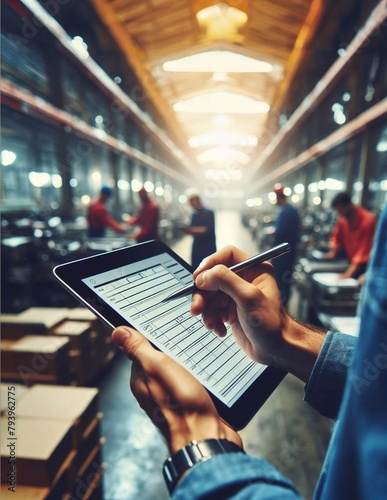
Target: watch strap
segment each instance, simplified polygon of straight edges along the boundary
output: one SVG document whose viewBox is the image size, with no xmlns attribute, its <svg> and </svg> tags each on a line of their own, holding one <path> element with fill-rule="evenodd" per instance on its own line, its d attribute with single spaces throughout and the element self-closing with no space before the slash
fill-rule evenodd
<svg viewBox="0 0 387 500">
<path fill-rule="evenodd" d="M 163 471 L 164 479 L 171 494 L 181 476 L 185 472 L 196 464 L 204 461 L 216 455 L 235 452 L 240 452 L 244 453 L 243 449 L 234 443 L 226 439 L 208 439 L 201 441 L 193 441 L 170 457 L 164 462 Z"/>
</svg>

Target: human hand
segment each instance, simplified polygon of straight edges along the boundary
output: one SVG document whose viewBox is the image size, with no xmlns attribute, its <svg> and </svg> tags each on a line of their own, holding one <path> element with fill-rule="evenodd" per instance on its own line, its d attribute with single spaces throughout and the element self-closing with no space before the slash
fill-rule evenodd
<svg viewBox="0 0 387 500">
<path fill-rule="evenodd" d="M 206 258 L 193 275 L 197 287 L 202 290 L 219 291 L 224 293 L 211 294 L 194 293 L 190 311 L 194 316 L 201 314 L 206 327 L 221 337 L 226 336 L 226 325 L 230 325 L 233 334 L 237 342 L 249 357 L 262 364 L 272 364 L 272 353 L 278 349 L 278 344 L 282 339 L 283 324 L 287 321 L 287 316 L 282 306 L 280 294 L 276 283 L 273 266 L 267 262 L 249 269 L 237 274 L 229 270 L 229 267 L 246 259 L 251 256 L 236 248 L 229 246 Z"/>
<path fill-rule="evenodd" d="M 248 356 L 259 363 L 277 367 L 289 371 L 306 382 L 323 343 L 324 331 L 303 325 L 287 315 L 282 305 L 280 293 L 274 275 L 274 268 L 270 263 L 266 262 L 236 274 L 229 267 L 246 259 L 250 256 L 235 247 L 229 246 L 205 259 L 192 276 L 199 291 L 194 293 L 191 305 L 191 312 L 194 316 L 201 314 L 205 326 L 222 338 L 227 332 L 226 325 L 230 325 L 232 333 L 237 343 Z"/>
<path fill-rule="evenodd" d="M 336 252 L 332 250 L 330 251 L 326 253 L 325 252 L 324 259 L 329 260 L 333 260 L 336 256 Z"/>
<path fill-rule="evenodd" d="M 240 436 L 220 418 L 214 405 L 209 395 L 200 382 L 195 379 L 187 370 L 167 355 L 155 349 L 143 335 L 131 328 L 123 326 L 113 330 L 112 341 L 133 361 L 130 383 L 131 390 L 141 406 L 164 436 L 172 455 L 193 440 L 198 441 L 211 438 L 220 439 L 225 438 L 242 447 Z"/>
</svg>

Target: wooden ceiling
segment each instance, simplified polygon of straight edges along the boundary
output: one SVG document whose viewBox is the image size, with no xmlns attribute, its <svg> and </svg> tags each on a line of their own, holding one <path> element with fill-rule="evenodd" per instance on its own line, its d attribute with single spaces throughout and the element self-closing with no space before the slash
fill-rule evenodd
<svg viewBox="0 0 387 500">
<path fill-rule="evenodd" d="M 215 116 L 209 114 L 181 113 L 177 114 L 172 107 L 176 102 L 195 96 L 216 91 L 231 91 L 267 102 L 273 110 L 280 108 L 303 61 L 308 45 L 315 34 L 328 2 L 320 0 L 229 0 L 222 3 L 246 13 L 248 18 L 244 26 L 227 35 L 213 35 L 199 24 L 196 14 L 202 9 L 218 3 L 210 0 L 115 0 L 91 0 L 96 11 L 115 39 L 154 105 L 167 124 L 167 132 L 195 161 L 198 150 L 193 150 L 187 146 L 189 137 L 213 131 L 218 127 L 213 120 Z M 226 79 L 215 80 L 211 73 L 181 73 L 165 72 L 161 65 L 166 61 L 210 50 L 231 51 L 271 63 L 275 69 L 269 73 L 229 73 Z M 232 115 L 232 126 L 223 126 L 222 131 L 233 131 L 240 134 L 252 134 L 260 138 L 267 119 L 267 114 Z M 253 149 L 244 147 L 244 151 L 253 159 L 264 146 L 261 140 Z"/>
</svg>

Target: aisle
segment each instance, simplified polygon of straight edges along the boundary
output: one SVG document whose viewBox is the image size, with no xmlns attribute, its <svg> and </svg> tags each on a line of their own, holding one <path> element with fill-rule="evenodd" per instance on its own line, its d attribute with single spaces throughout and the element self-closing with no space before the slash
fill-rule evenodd
<svg viewBox="0 0 387 500">
<path fill-rule="evenodd" d="M 167 455 L 167 449 L 160 434 L 139 407 L 129 388 L 130 362 L 121 354 L 113 363 L 112 367 L 100 386 L 100 409 L 104 415 L 102 422 L 102 435 L 107 439 L 103 449 L 103 456 L 107 467 L 104 477 L 104 500 L 165 500 L 169 498 L 161 473 L 162 464 Z M 330 422 L 322 418 L 303 401 L 303 384 L 297 379 L 288 375 L 252 421 L 241 433 L 246 450 L 252 454 L 266 458 L 295 483 L 302 496 L 307 500 L 312 498 L 314 488 L 324 456 L 330 433 Z M 252 254 L 257 252 L 257 248 L 248 231 L 243 226 L 238 212 L 223 211 L 216 214 L 216 232 L 218 249 L 229 244 L 235 245 Z M 192 240 L 190 236 L 185 236 L 172 248 L 185 260 L 190 261 L 190 255 Z"/>
<path fill-rule="evenodd" d="M 249 231 L 242 225 L 240 212 L 232 211 L 226 211 L 224 210 L 215 212 L 215 227 L 217 248 L 218 250 L 228 245 L 235 245 L 251 255 L 257 252 L 257 245 L 253 240 Z M 185 261 L 190 262 L 190 257 L 192 242 L 192 236 L 185 236 L 173 246 L 173 250 L 181 256 Z"/>
</svg>

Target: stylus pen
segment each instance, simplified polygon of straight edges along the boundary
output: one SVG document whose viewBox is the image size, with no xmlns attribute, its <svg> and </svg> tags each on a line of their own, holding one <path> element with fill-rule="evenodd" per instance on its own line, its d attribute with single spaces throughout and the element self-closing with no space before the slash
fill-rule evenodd
<svg viewBox="0 0 387 500">
<path fill-rule="evenodd" d="M 236 273 L 246 269 L 254 265 L 263 263 L 263 262 L 280 256 L 290 251 L 291 249 L 289 243 L 283 243 L 266 251 L 256 255 L 229 268 L 231 270 Z M 164 302 L 178 298 L 187 295 L 191 294 L 198 289 L 194 283 L 193 283 L 184 287 L 168 296 L 161 301 Z"/>
</svg>

